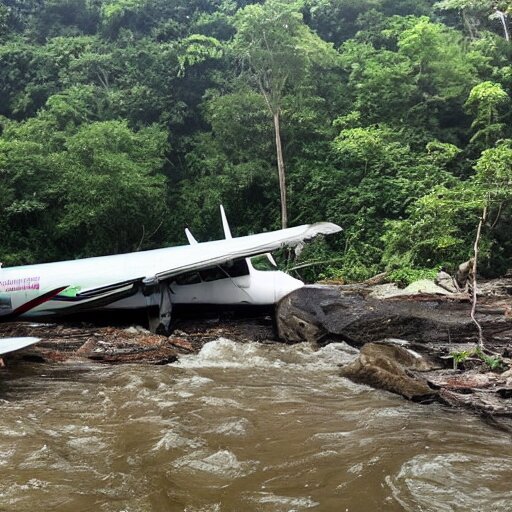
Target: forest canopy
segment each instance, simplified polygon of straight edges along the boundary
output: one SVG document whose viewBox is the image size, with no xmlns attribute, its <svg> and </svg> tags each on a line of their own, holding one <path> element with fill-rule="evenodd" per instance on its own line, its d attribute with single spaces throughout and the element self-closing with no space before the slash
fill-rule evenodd
<svg viewBox="0 0 512 512">
<path fill-rule="evenodd" d="M 271 0 L 252 2 L 245 0 L 0 0 L 0 259 L 5 266 L 124 252 L 185 243 L 183 229 L 186 225 L 202 241 L 222 236 L 217 206 L 223 203 L 237 235 L 323 220 L 342 225 L 342 235 L 310 245 L 300 256 L 303 261 L 325 263 L 306 268 L 303 278 L 340 277 L 346 280 L 364 279 L 384 270 L 406 279 L 442 269 L 452 270 L 471 256 L 476 227 L 484 209 L 487 213 L 481 241 L 481 270 L 491 276 L 512 268 L 512 46 L 509 20 L 512 15 L 512 0 Z"/>
</svg>

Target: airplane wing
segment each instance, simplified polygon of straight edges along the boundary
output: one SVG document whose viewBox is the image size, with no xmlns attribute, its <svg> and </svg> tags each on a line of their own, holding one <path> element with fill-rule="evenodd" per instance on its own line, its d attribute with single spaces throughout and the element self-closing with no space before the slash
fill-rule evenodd
<svg viewBox="0 0 512 512">
<path fill-rule="evenodd" d="M 157 273 L 153 276 L 146 276 L 144 282 L 156 281 L 160 282 L 182 273 L 223 264 L 229 261 L 264 254 L 285 247 L 293 247 L 304 241 L 312 239 L 319 235 L 329 235 L 341 231 L 340 227 L 329 222 L 320 222 L 316 224 L 309 224 L 302 226 L 263 233 L 199 244 L 189 246 L 190 260 L 178 266 Z"/>
<path fill-rule="evenodd" d="M 310 225 L 306 225 L 265 233 L 209 242 L 193 244 L 187 247 L 187 257 L 186 261 L 182 259 L 177 265 L 165 270 L 158 272 L 153 275 L 147 275 L 143 281 L 146 285 L 164 281 L 170 278 L 183 273 L 215 266 L 234 260 L 245 258 L 267 253 L 285 247 L 293 247 L 304 241 L 309 240 L 319 235 L 329 235 L 341 231 L 340 227 L 332 223 L 323 222 Z"/>
<path fill-rule="evenodd" d="M 35 344 L 39 342 L 41 338 L 29 337 L 18 337 L 14 338 L 0 338 L 0 355 L 19 350 Z"/>
<path fill-rule="evenodd" d="M 155 259 L 160 259 L 159 251 L 170 251 L 164 256 L 168 265 L 160 266 L 153 272 L 139 273 L 138 277 L 130 281 L 118 282 L 113 282 L 106 287 L 91 288 L 81 291 L 76 297 L 78 303 L 76 308 L 67 308 L 67 312 L 84 310 L 106 304 L 121 297 L 113 291 L 122 290 L 129 287 L 128 295 L 134 292 L 138 286 L 151 286 L 170 279 L 175 276 L 191 271 L 211 268 L 235 260 L 267 253 L 285 247 L 291 247 L 320 235 L 327 235 L 339 232 L 342 228 L 332 223 L 322 222 L 317 224 L 306 225 L 270 232 L 240 237 L 200 243 L 196 242 L 190 245 L 154 251 L 148 251 L 147 254 L 153 252 Z M 109 290 L 106 294 L 101 292 Z M 58 300 L 68 300 L 63 298 Z"/>
</svg>

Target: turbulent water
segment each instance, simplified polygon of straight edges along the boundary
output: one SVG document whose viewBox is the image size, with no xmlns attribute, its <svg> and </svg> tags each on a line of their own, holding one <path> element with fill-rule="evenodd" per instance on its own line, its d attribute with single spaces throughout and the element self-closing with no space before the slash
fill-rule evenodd
<svg viewBox="0 0 512 512">
<path fill-rule="evenodd" d="M 491 428 L 477 418 L 463 412 L 409 403 L 394 395 L 359 386 L 337 376 L 337 366 L 353 358 L 350 349 L 342 344 L 330 345 L 317 351 L 307 345 L 288 346 L 235 343 L 224 338 L 207 344 L 199 355 L 188 356 L 176 364 L 162 367 L 147 366 L 51 365 L 19 363 L 0 373 L 0 511 L 104 511 L 108 512 L 185 511 L 356 511 L 510 511 L 512 507 L 512 446 L 510 436 Z"/>
</svg>

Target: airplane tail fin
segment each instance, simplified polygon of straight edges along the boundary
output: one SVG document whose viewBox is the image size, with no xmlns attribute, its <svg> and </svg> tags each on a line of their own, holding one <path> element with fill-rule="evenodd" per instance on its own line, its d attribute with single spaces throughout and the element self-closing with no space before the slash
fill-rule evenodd
<svg viewBox="0 0 512 512">
<path fill-rule="evenodd" d="M 188 241 L 190 245 L 194 245 L 198 244 L 198 242 L 192 234 L 188 228 L 185 228 L 185 233 Z"/>
<path fill-rule="evenodd" d="M 221 203 L 220 210 L 222 223 L 224 234 L 225 239 L 229 240 L 233 238 L 229 224 L 223 205 Z M 188 241 L 190 245 L 195 245 L 199 243 L 192 234 L 188 228 L 185 228 L 185 233 Z M 277 264 L 274 259 L 271 253 L 266 253 L 266 256 L 272 266 L 277 267 Z M 252 268 L 252 264 L 250 258 L 246 258 L 248 265 Z"/>
<path fill-rule="evenodd" d="M 233 239 L 232 234 L 223 205 L 221 203 L 220 208 L 221 216 L 225 239 Z M 272 266 L 277 267 L 277 264 L 274 259 L 271 253 L 266 253 L 266 256 Z M 251 258 L 247 258 L 247 263 L 252 266 L 250 259 Z"/>
<path fill-rule="evenodd" d="M 225 239 L 233 239 L 232 234 L 230 228 L 225 212 L 223 205 L 221 203 L 220 208 L 221 216 Z"/>
</svg>

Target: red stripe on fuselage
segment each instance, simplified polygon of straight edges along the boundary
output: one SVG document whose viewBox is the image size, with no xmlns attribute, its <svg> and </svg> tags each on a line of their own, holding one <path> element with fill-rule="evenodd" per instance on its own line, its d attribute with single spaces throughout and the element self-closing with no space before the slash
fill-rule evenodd
<svg viewBox="0 0 512 512">
<path fill-rule="evenodd" d="M 19 316 L 50 300 L 68 287 L 69 286 L 64 286 L 43 294 L 36 298 L 31 300 L 20 306 L 15 310 L 7 316 L 10 318 L 14 318 Z M 6 317 L 1 318 L 5 319 Z"/>
</svg>

